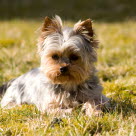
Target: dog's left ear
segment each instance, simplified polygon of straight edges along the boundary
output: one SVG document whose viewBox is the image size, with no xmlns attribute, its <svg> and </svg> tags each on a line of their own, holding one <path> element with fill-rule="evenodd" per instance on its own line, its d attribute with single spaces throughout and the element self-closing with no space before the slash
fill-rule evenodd
<svg viewBox="0 0 136 136">
<path fill-rule="evenodd" d="M 92 23 L 91 19 L 87 19 L 87 20 L 80 22 L 82 21 L 80 21 L 74 25 L 74 31 L 76 34 L 80 34 L 81 35 L 86 39 L 89 41 L 91 41 L 93 39 L 94 33 L 92 27 Z"/>
</svg>

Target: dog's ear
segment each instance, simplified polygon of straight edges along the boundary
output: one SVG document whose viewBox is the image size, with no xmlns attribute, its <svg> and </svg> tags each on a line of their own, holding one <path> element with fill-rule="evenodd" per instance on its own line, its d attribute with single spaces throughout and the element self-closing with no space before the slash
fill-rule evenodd
<svg viewBox="0 0 136 136">
<path fill-rule="evenodd" d="M 38 51 L 41 52 L 43 45 L 44 40 L 51 34 L 56 33 L 60 33 L 61 35 L 62 31 L 62 21 L 60 17 L 58 16 L 54 16 L 56 17 L 52 19 L 48 17 L 45 17 L 45 19 L 43 24 L 41 28 L 41 33 L 38 39 L 38 44 L 37 42 L 38 47 Z"/>
<path fill-rule="evenodd" d="M 45 33 L 46 36 L 50 34 L 55 32 L 60 33 L 62 33 L 62 22 L 60 17 L 59 16 L 55 16 L 55 18 L 51 19 L 49 17 L 45 17 L 45 18 L 41 31 Z"/>
<path fill-rule="evenodd" d="M 80 34 L 81 35 L 86 39 L 89 41 L 91 41 L 93 39 L 94 33 L 92 27 L 92 23 L 91 19 L 87 19 L 87 20 L 80 22 L 82 21 L 80 21 L 74 25 L 74 31 L 76 34 Z"/>
</svg>

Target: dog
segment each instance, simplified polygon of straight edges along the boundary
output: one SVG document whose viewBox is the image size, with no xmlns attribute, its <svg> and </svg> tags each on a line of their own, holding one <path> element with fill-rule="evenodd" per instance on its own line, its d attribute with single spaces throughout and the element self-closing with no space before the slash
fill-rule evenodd
<svg viewBox="0 0 136 136">
<path fill-rule="evenodd" d="M 61 19 L 58 15 L 53 18 L 45 17 L 44 23 L 41 28 L 41 32 L 38 41 L 38 52 L 41 59 L 40 67 L 33 69 L 27 73 L 16 78 L 3 85 L 0 90 L 1 94 L 3 94 L 3 97 L 1 101 L 1 108 L 11 108 L 17 105 L 26 104 L 33 104 L 43 113 L 50 113 L 54 112 L 59 113 L 71 113 L 73 109 L 81 105 L 87 116 L 92 116 L 93 113 L 99 113 L 104 105 L 108 104 L 108 98 L 101 93 L 103 89 L 100 83 L 96 73 L 95 62 L 97 61 L 97 57 L 96 50 L 98 46 L 98 42 L 95 38 L 95 35 L 92 26 L 92 22 L 90 18 L 84 21 L 80 21 L 75 24 L 73 28 L 63 28 Z"/>
</svg>

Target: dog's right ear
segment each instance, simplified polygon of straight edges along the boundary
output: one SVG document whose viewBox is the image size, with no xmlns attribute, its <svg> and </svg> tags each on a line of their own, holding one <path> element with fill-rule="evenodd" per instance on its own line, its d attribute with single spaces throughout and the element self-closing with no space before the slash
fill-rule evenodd
<svg viewBox="0 0 136 136">
<path fill-rule="evenodd" d="M 62 22 L 60 17 L 59 16 L 55 16 L 55 18 L 51 19 L 49 17 L 45 17 L 45 19 L 41 30 L 43 33 L 44 31 L 46 36 L 53 33 L 57 32 L 58 33 L 62 33 Z"/>
<path fill-rule="evenodd" d="M 43 24 L 41 28 L 41 33 L 38 39 L 38 44 L 37 42 L 38 48 L 38 52 L 40 53 L 42 50 L 44 41 L 47 37 L 48 36 L 54 33 L 58 33 L 62 34 L 62 21 L 60 17 L 56 15 L 55 18 L 52 19 L 48 17 L 45 17 L 44 23 Z"/>
</svg>

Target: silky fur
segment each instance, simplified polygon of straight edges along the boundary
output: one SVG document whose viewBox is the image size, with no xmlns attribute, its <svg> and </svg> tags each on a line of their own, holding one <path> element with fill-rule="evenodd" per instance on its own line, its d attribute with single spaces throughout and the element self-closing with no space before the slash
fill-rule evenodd
<svg viewBox="0 0 136 136">
<path fill-rule="evenodd" d="M 94 38 L 94 33 L 92 27 L 92 23 L 90 19 L 80 22 L 76 23 L 73 28 L 63 28 L 61 18 L 57 16 L 55 18 L 51 19 L 47 16 L 41 29 L 41 34 L 38 40 L 38 51 L 40 55 L 41 59 L 41 64 L 39 68 L 33 69 L 27 73 L 19 77 L 14 80 L 6 87 L 4 92 L 2 86 L 0 90 L 5 93 L 2 99 L 1 103 L 1 107 L 10 108 L 14 106 L 23 104 L 24 103 L 31 104 L 35 104 L 38 109 L 42 112 L 52 113 L 50 112 L 60 113 L 62 110 L 64 114 L 66 112 L 71 112 L 74 108 L 78 106 L 82 106 L 86 113 L 86 114 L 90 116 L 100 110 L 103 105 L 108 104 L 108 99 L 102 93 L 102 88 L 96 75 L 96 71 L 94 63 L 97 59 L 96 48 L 98 43 Z M 62 74 L 59 67 L 67 67 L 69 71 L 65 74 Z M 71 60 L 69 56 L 74 55 L 78 56 L 78 60 Z M 52 58 L 52 56 L 57 54 L 58 58 L 57 60 Z"/>
</svg>

